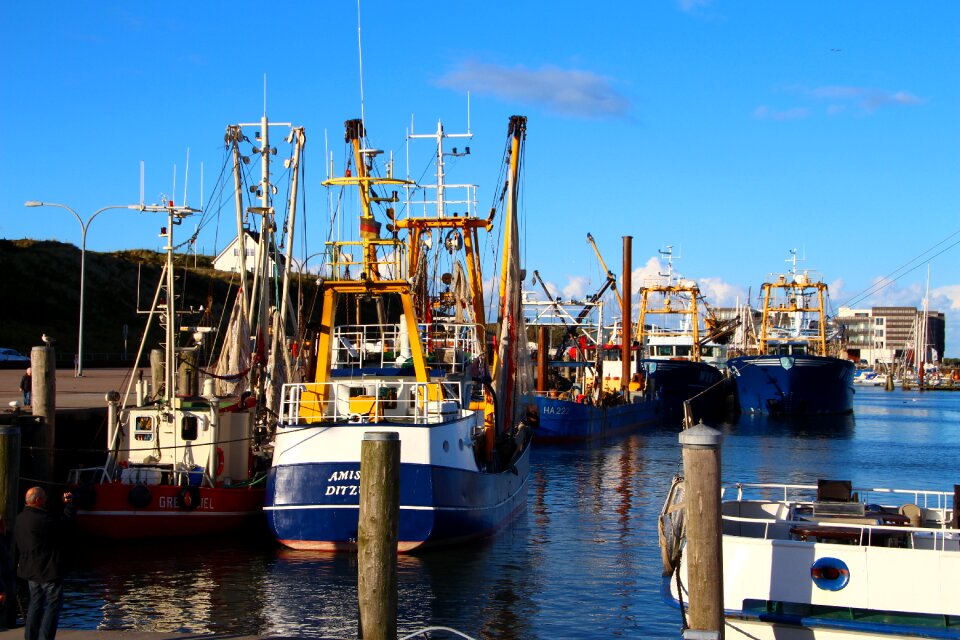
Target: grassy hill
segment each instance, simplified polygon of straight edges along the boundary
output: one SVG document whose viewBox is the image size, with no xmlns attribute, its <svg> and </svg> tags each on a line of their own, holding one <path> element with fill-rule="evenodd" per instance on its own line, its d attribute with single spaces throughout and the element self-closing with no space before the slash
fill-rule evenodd
<svg viewBox="0 0 960 640">
<path fill-rule="evenodd" d="M 5 302 L 0 313 L 0 346 L 13 348 L 27 355 L 33 346 L 41 345 L 41 335 L 45 333 L 56 338 L 55 347 L 59 360 L 71 363 L 77 350 L 80 288 L 80 249 L 72 245 L 52 241 L 0 240 L 0 298 Z M 124 324 L 127 328 L 126 350 L 130 360 L 135 356 L 146 321 L 146 314 L 136 312 L 149 310 L 165 258 L 162 254 L 145 250 L 131 250 L 108 253 L 86 251 L 84 341 L 85 366 L 107 358 L 117 360 L 124 353 Z M 178 308 L 198 310 L 182 318 L 179 324 L 200 324 L 200 308 L 207 310 L 206 325 L 226 324 L 229 309 L 240 283 L 238 275 L 211 269 L 212 258 L 183 254 L 175 257 Z M 308 306 L 313 298 L 313 278 L 303 278 L 304 297 Z M 146 350 L 158 346 L 160 332 L 154 329 Z"/>
</svg>

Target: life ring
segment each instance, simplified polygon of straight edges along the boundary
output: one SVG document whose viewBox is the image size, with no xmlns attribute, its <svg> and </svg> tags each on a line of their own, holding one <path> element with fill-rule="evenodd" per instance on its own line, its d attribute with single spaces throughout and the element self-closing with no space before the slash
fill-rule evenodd
<svg viewBox="0 0 960 640">
<path fill-rule="evenodd" d="M 127 499 L 129 504 L 136 509 L 141 509 L 145 508 L 150 504 L 152 497 L 149 488 L 143 484 L 135 484 L 128 493 Z"/>
<path fill-rule="evenodd" d="M 841 559 L 826 557 L 818 559 L 811 567 L 810 573 L 815 585 L 822 590 L 833 591 L 838 591 L 844 588 L 849 583 L 850 577 L 850 572 L 848 567 Z"/>
<path fill-rule="evenodd" d="M 200 491 L 198 487 L 191 485 L 182 488 L 178 495 L 178 504 L 183 511 L 192 511 L 196 509 L 200 506 L 201 500 Z"/>
<path fill-rule="evenodd" d="M 222 475 L 224 468 L 224 453 L 221 447 L 217 447 L 216 452 L 216 457 L 217 461 L 216 468 L 216 478 Z"/>
</svg>

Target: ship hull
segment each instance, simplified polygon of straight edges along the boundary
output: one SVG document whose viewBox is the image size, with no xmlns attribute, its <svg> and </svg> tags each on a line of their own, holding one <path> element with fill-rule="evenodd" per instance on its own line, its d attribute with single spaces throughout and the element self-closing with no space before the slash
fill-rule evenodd
<svg viewBox="0 0 960 640">
<path fill-rule="evenodd" d="M 181 487 L 172 485 L 132 485 L 116 482 L 71 488 L 77 495 L 78 508 L 75 524 L 79 533 L 103 539 L 126 540 L 204 536 L 232 533 L 262 533 L 264 529 L 263 514 L 264 488 Z M 149 501 L 140 508 L 141 501 L 149 494 Z M 130 495 L 136 489 L 139 495 Z M 188 497 L 185 492 L 193 494 Z"/>
<path fill-rule="evenodd" d="M 659 418 L 658 405 L 653 401 L 647 400 L 626 404 L 604 407 L 567 400 L 538 396 L 537 403 L 539 421 L 534 436 L 538 442 L 557 443 L 585 441 L 624 434 L 657 422 Z"/>
<path fill-rule="evenodd" d="M 472 449 L 458 434 L 469 434 L 473 419 L 463 419 L 447 425 L 419 426 L 396 426 L 381 422 L 372 430 L 400 432 L 401 446 L 398 551 L 405 552 L 466 541 L 490 535 L 525 507 L 527 479 L 529 471 L 529 444 L 508 469 L 497 472 L 483 471 L 476 466 Z M 265 510 L 268 526 L 280 543 L 290 548 L 329 551 L 351 551 L 356 549 L 359 517 L 360 483 L 359 449 L 364 428 L 359 425 L 293 429 L 297 434 L 288 443 L 280 436 L 275 463 L 268 473 Z M 330 447 L 321 445 L 326 438 Z"/>
<path fill-rule="evenodd" d="M 667 360 L 647 359 L 642 361 L 644 367 L 648 372 L 648 383 L 653 385 L 654 393 L 659 395 L 665 417 L 670 420 L 683 416 L 684 402 L 705 391 L 723 379 L 723 373 L 711 364 L 687 360 Z"/>
<path fill-rule="evenodd" d="M 853 411 L 853 390 L 854 362 L 837 358 L 807 355 L 788 356 L 766 355 L 762 356 L 744 356 L 731 359 L 727 363 L 736 383 L 738 403 L 742 412 L 773 415 L 789 415 L 846 414 Z"/>
</svg>

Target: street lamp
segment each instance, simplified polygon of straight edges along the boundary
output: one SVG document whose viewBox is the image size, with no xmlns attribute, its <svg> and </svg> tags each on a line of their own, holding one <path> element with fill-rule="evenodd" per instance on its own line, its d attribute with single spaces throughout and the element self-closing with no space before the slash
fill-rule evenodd
<svg viewBox="0 0 960 640">
<path fill-rule="evenodd" d="M 25 201 L 25 207 L 37 207 L 46 206 L 62 208 L 70 211 L 80 223 L 82 232 L 81 239 L 81 263 L 80 282 L 79 327 L 77 362 L 75 377 L 83 377 L 83 351 L 84 317 L 85 266 L 85 246 L 87 230 L 95 217 L 106 210 L 115 209 L 121 209 L 142 210 L 141 205 L 112 205 L 101 208 L 92 214 L 85 222 L 72 208 L 62 204 L 37 201 Z"/>
</svg>

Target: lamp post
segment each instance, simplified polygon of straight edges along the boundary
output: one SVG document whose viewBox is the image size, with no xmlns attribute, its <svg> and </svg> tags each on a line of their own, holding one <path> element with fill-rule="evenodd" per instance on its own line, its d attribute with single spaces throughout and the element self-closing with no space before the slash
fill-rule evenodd
<svg viewBox="0 0 960 640">
<path fill-rule="evenodd" d="M 83 347 L 84 325 L 84 302 L 85 280 L 85 246 L 87 230 L 95 217 L 106 210 L 115 209 L 123 209 L 142 210 L 141 205 L 112 205 L 101 208 L 92 214 L 85 222 L 71 207 L 62 204 L 36 201 L 25 201 L 25 207 L 34 207 L 48 206 L 65 209 L 72 213 L 81 225 L 81 260 L 80 283 L 79 326 L 77 363 L 75 377 L 83 377 Z"/>
</svg>

